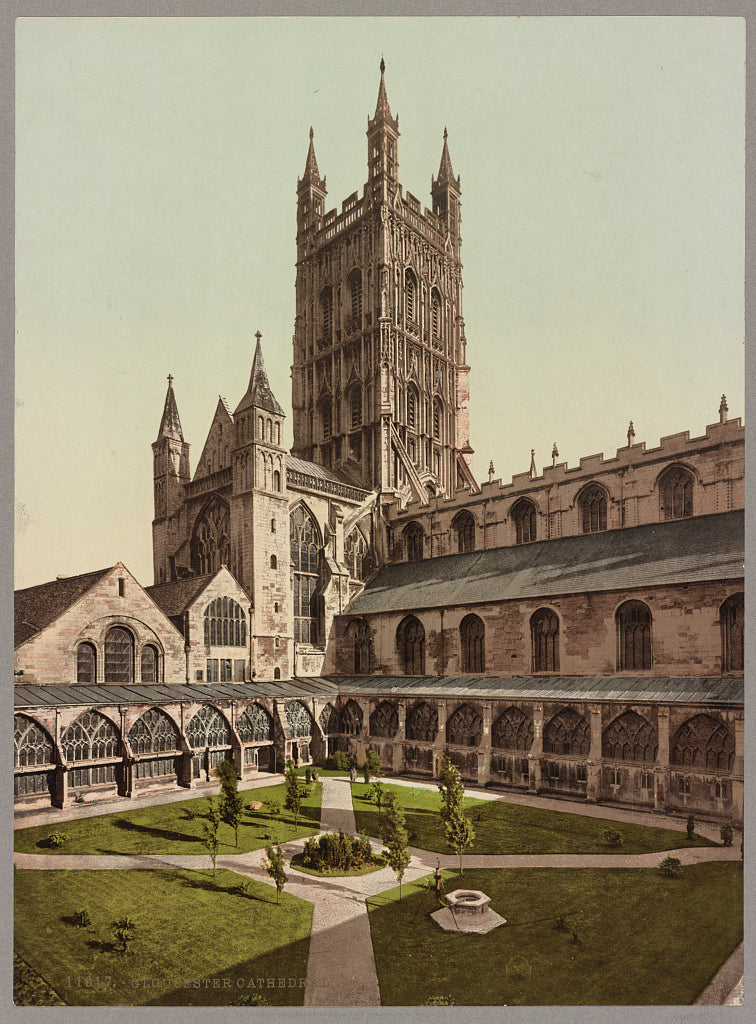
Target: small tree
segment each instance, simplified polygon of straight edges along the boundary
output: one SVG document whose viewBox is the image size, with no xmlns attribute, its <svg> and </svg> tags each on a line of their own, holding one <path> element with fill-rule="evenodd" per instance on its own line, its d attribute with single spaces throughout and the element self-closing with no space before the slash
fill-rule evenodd
<svg viewBox="0 0 756 1024">
<path fill-rule="evenodd" d="M 411 856 L 408 849 L 408 835 L 405 816 L 394 792 L 388 792 L 386 798 L 387 816 L 384 823 L 382 835 L 384 844 L 386 848 L 384 855 L 386 862 L 392 869 L 396 875 L 400 891 L 400 901 L 402 897 L 401 890 L 402 880 L 406 868 L 410 862 Z"/>
<path fill-rule="evenodd" d="M 381 763 L 379 758 L 375 751 L 369 749 L 363 768 L 364 783 L 369 784 L 371 775 L 375 777 L 379 777 L 381 772 Z"/>
<path fill-rule="evenodd" d="M 217 852 L 220 844 L 218 836 L 218 832 L 221 821 L 220 811 L 213 797 L 208 797 L 209 805 L 208 811 L 205 822 L 203 824 L 203 833 L 202 842 L 210 855 L 212 860 L 213 877 L 215 877 Z"/>
<path fill-rule="evenodd" d="M 376 780 L 369 789 L 366 794 L 367 798 L 375 801 L 378 809 L 379 817 L 380 817 L 382 805 L 385 801 L 388 795 L 384 788 L 383 783 L 378 780 Z"/>
<path fill-rule="evenodd" d="M 695 831 L 695 819 L 693 815 L 689 815 L 687 819 L 686 826 L 686 837 L 688 841 L 692 841 L 694 839 Z"/>
<path fill-rule="evenodd" d="M 442 820 L 447 844 L 459 857 L 461 875 L 462 872 L 462 853 L 474 841 L 475 833 L 471 821 L 463 812 L 464 788 L 458 770 L 449 759 L 445 757 L 439 784 L 441 799 L 440 815 Z"/>
<path fill-rule="evenodd" d="M 294 827 L 296 831 L 298 817 L 301 807 L 302 795 L 293 760 L 288 759 L 285 778 L 285 807 L 294 814 Z"/>
<path fill-rule="evenodd" d="M 267 874 L 273 881 L 276 887 L 277 897 L 277 905 L 279 902 L 279 897 L 288 879 L 285 873 L 285 860 L 280 845 L 274 849 L 270 844 L 266 849 L 266 857 L 264 864 Z"/>
<path fill-rule="evenodd" d="M 232 761 L 225 759 L 214 769 L 214 773 L 220 781 L 221 789 L 219 797 L 219 812 L 221 820 L 226 824 L 233 828 L 235 836 L 235 846 L 238 846 L 238 829 L 244 807 L 244 799 L 238 791 L 238 784 L 236 768 Z"/>
</svg>

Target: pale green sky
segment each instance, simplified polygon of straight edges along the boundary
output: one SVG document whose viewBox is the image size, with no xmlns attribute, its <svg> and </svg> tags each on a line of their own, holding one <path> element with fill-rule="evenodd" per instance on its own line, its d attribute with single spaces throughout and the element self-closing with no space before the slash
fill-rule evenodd
<svg viewBox="0 0 756 1024">
<path fill-rule="evenodd" d="M 462 181 L 464 309 L 471 376 L 471 437 L 478 479 L 486 479 L 489 459 L 503 480 L 528 468 L 532 446 L 539 466 L 549 463 L 553 441 L 569 465 L 598 450 L 613 456 L 633 418 L 637 440 L 654 447 L 662 435 L 688 430 L 695 436 L 716 419 L 720 395 L 727 392 L 731 417 L 743 414 L 744 138 L 745 23 L 742 19 L 608 18 L 24 19 L 17 21 L 16 424 L 16 586 L 25 586 L 123 561 L 145 585 L 151 582 L 152 452 L 170 371 L 194 470 L 220 393 L 234 408 L 247 386 L 255 330 L 260 329 L 272 388 L 288 411 L 294 306 L 295 198 L 312 124 L 320 172 L 327 176 L 330 209 L 363 185 L 366 177 L 366 118 L 374 112 L 381 54 L 385 55 L 388 100 L 400 119 L 399 180 L 427 206 L 446 125 L 453 164 Z"/>
</svg>

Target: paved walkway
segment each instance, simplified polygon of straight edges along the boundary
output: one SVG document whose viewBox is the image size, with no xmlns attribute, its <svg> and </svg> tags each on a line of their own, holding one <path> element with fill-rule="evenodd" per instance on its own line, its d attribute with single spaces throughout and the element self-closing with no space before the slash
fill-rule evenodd
<svg viewBox="0 0 756 1024">
<path fill-rule="evenodd" d="M 307 875 L 289 867 L 286 892 L 314 904 L 305 993 L 305 1006 L 380 1006 L 380 997 L 365 899 L 397 885 L 393 872 L 388 867 L 363 876 L 323 878 Z M 646 854 L 544 855 L 463 855 L 463 868 L 567 867 L 644 868 L 657 866 L 668 854 L 678 857 L 684 864 L 740 859 L 739 841 L 731 847 L 689 847 Z M 13 860 L 18 868 L 46 870 L 54 869 L 137 870 L 176 869 L 209 870 L 212 865 L 209 855 L 45 855 L 16 853 Z M 322 777 L 321 830 L 356 832 L 349 781 L 345 778 Z M 685 824 L 678 819 L 645 813 L 607 808 L 541 798 L 523 798 L 519 802 L 617 820 L 685 830 Z M 743 951 L 742 943 L 697 1000 L 698 1005 L 742 1005 Z M 219 855 L 216 865 L 272 886 L 263 866 L 264 851 L 258 850 L 243 854 Z M 407 884 L 427 875 L 439 861 L 442 868 L 457 868 L 458 857 L 411 848 L 412 857 L 403 879 Z M 511 800 L 511 795 L 467 789 L 467 796 L 491 800 Z M 287 861 L 304 847 L 304 838 L 281 844 Z M 391 784 L 435 789 L 433 784 L 391 778 Z M 108 812 L 101 806 L 84 808 L 89 814 L 67 815 L 77 817 Z M 697 826 L 698 832 L 718 838 L 718 828 Z M 266 785 L 279 779 L 267 776 L 255 784 Z M 61 812 L 57 810 L 52 820 L 61 821 Z M 185 793 L 170 796 L 186 800 Z"/>
</svg>

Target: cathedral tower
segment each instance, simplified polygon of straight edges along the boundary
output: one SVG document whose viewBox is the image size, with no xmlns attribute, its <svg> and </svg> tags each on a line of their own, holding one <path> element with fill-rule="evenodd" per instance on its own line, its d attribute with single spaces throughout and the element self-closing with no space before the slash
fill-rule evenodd
<svg viewBox="0 0 756 1024">
<path fill-rule="evenodd" d="M 286 453 L 282 443 L 284 411 L 271 391 L 264 364 L 261 345 L 261 336 L 258 332 L 249 385 L 234 413 L 234 439 L 231 453 L 232 481 L 230 504 L 230 530 L 234 574 L 252 599 L 254 620 L 252 633 L 254 640 L 253 663 L 258 678 L 274 678 L 277 669 L 282 679 L 289 675 L 291 630 L 291 586 L 288 500 L 286 486 Z"/>
<path fill-rule="evenodd" d="M 460 486 L 478 488 L 472 476 L 467 407 L 469 368 L 466 363 L 460 252 L 460 183 L 453 173 L 445 129 L 438 179 L 432 179 L 432 211 L 425 207 L 398 182 L 398 118 L 391 114 L 385 83 L 385 66 L 383 60 L 375 116 L 368 119 L 368 178 L 360 197 L 356 191 L 343 202 L 341 210 L 324 211 L 326 188 L 316 162 L 312 130 L 303 179 L 298 182 L 296 308 L 292 374 L 294 455 L 345 472 L 358 486 L 405 494 L 426 503 L 430 494 L 452 494 Z"/>
<path fill-rule="evenodd" d="M 181 542 L 185 486 L 190 481 L 189 453 L 190 445 L 184 441 L 175 397 L 172 385 L 173 377 L 169 374 L 167 393 L 157 439 L 152 445 L 154 492 L 153 545 L 154 579 L 156 583 L 172 578 L 170 557 Z"/>
</svg>

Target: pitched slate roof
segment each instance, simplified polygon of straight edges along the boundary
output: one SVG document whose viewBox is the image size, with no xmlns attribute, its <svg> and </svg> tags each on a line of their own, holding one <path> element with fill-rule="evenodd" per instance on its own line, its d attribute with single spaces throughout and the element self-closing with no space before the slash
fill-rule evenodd
<svg viewBox="0 0 756 1024">
<path fill-rule="evenodd" d="M 220 569 L 212 573 L 159 584 L 144 588 L 146 592 L 164 613 L 167 616 L 171 618 L 180 617 L 206 587 L 217 575 Z"/>
<path fill-rule="evenodd" d="M 647 676 L 579 677 L 528 676 L 522 677 L 481 676 L 451 677 L 364 676 L 346 677 L 298 677 L 293 679 L 244 683 L 172 685 L 137 684 L 83 685 L 79 684 L 43 685 L 27 684 L 14 686 L 15 708 L 74 706 L 119 703 L 169 703 L 179 701 L 245 700 L 257 697 L 289 698 L 318 696 L 333 697 L 343 694 L 412 698 L 439 697 L 562 700 L 621 701 L 631 703 L 694 703 L 740 705 L 744 702 L 744 681 L 742 677 L 651 677 Z"/>
<path fill-rule="evenodd" d="M 343 694 L 408 697 L 434 697 L 528 699 L 573 701 L 577 700 L 674 703 L 681 702 L 742 704 L 744 700 L 744 677 L 727 676 L 707 677 L 660 677 L 619 675 L 610 677 L 580 676 L 529 676 L 517 677 L 483 676 L 441 677 L 373 676 L 338 678 L 339 692 Z"/>
<path fill-rule="evenodd" d="M 21 644 L 48 626 L 115 567 L 111 566 L 94 572 L 60 579 L 14 592 L 14 646 Z"/>
<path fill-rule="evenodd" d="M 348 614 L 364 614 L 588 592 L 728 579 L 737 580 L 744 577 L 744 516 L 742 510 L 719 514 L 461 554 L 385 566 L 349 605 Z"/>
<path fill-rule="evenodd" d="M 339 686 L 330 679 L 303 677 L 291 680 L 264 681 L 252 683 L 191 684 L 187 685 L 124 684 L 76 685 L 72 684 L 50 685 L 25 684 L 14 687 L 14 703 L 16 708 L 73 706 L 121 703 L 170 703 L 178 701 L 246 700 L 258 697 L 288 698 L 337 695 Z"/>
<path fill-rule="evenodd" d="M 349 486 L 357 490 L 363 490 L 366 496 L 369 491 L 354 484 L 346 475 L 312 462 L 300 459 L 288 454 L 286 460 L 287 469 L 319 479 Z"/>
</svg>

